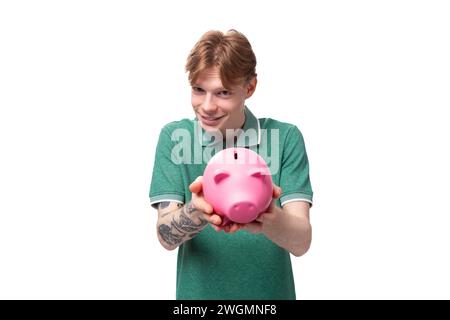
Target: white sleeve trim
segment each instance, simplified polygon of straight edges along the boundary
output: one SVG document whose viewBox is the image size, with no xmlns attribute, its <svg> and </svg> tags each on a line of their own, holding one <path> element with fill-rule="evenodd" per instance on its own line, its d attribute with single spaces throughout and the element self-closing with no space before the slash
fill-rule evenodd
<svg viewBox="0 0 450 320">
<path fill-rule="evenodd" d="M 313 203 L 311 200 L 303 198 L 294 198 L 296 199 L 291 199 L 287 200 L 282 203 L 281 202 L 281 206 L 283 206 L 288 203 L 296 201 L 303 201 L 307 202 L 311 204 L 312 207 Z"/>
<path fill-rule="evenodd" d="M 178 200 L 170 199 L 160 199 L 150 202 L 150 206 L 151 205 L 162 202 L 174 202 L 184 204 L 184 202 Z"/>
</svg>

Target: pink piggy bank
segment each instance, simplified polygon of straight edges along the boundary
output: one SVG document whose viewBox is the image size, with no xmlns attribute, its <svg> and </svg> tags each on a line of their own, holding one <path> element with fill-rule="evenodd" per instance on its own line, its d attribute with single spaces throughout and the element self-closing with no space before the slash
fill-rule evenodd
<svg viewBox="0 0 450 320">
<path fill-rule="evenodd" d="M 203 191 L 205 199 L 213 208 L 216 213 L 222 217 L 222 226 L 226 226 L 232 222 L 241 223 L 247 223 L 256 219 L 259 215 L 267 209 L 272 199 L 273 191 L 273 186 L 269 168 L 263 158 L 253 151 L 246 148 L 228 148 L 219 152 L 212 157 L 205 168 L 203 178 Z"/>
</svg>

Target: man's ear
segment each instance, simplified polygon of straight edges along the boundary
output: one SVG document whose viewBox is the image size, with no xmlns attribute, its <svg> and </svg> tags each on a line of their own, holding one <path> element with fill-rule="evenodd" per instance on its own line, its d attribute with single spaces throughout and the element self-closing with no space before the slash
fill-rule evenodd
<svg viewBox="0 0 450 320">
<path fill-rule="evenodd" d="M 255 75 L 250 81 L 247 86 L 247 91 L 246 98 L 250 98 L 252 96 L 256 89 L 257 81 L 257 76 Z"/>
</svg>

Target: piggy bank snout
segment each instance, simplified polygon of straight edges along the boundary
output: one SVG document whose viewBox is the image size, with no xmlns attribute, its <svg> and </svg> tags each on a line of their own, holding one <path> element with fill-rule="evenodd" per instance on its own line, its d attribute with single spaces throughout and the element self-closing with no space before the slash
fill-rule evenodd
<svg viewBox="0 0 450 320">
<path fill-rule="evenodd" d="M 258 214 L 257 208 L 255 204 L 249 201 L 243 201 L 232 204 L 229 210 L 228 215 L 230 219 L 238 223 L 247 223 L 252 221 L 257 218 Z"/>
<path fill-rule="evenodd" d="M 248 223 L 256 219 L 268 206 L 272 198 L 272 180 L 269 168 L 263 158 L 255 152 L 250 149 L 244 148 L 227 148 L 215 154 L 210 160 L 204 170 L 203 179 L 203 193 L 206 201 L 210 203 L 216 213 L 222 217 L 224 226 L 233 222 L 242 223 Z"/>
</svg>

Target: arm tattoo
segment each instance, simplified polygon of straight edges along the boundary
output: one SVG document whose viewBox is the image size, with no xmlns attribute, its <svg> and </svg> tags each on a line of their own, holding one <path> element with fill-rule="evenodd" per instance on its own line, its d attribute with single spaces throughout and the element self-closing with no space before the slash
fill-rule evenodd
<svg viewBox="0 0 450 320">
<path fill-rule="evenodd" d="M 194 212 L 198 210 L 190 203 L 189 203 L 183 208 L 183 212 L 189 215 L 190 215 Z"/>
<path fill-rule="evenodd" d="M 158 207 L 159 209 L 163 209 L 169 206 L 170 204 L 170 202 L 168 201 L 163 201 L 165 202 L 160 202 Z"/>
<path fill-rule="evenodd" d="M 193 238 L 201 232 L 196 232 L 188 235 L 190 240 L 191 239 Z"/>
<path fill-rule="evenodd" d="M 180 232 L 184 234 L 199 231 L 202 227 L 206 225 L 206 220 L 200 219 L 200 223 L 196 223 L 191 219 L 183 212 L 181 212 L 179 221 L 177 222 L 173 217 L 171 223 L 173 227 L 174 227 Z"/>
<path fill-rule="evenodd" d="M 161 237 L 165 242 L 171 245 L 177 245 L 183 242 L 184 238 L 191 239 L 197 235 L 204 227 L 208 222 L 199 215 L 198 218 L 201 222 L 197 223 L 190 217 L 197 210 L 190 202 L 184 206 L 182 204 L 178 204 L 178 208 L 183 206 L 180 213 L 178 221 L 175 220 L 175 217 L 172 217 L 172 221 L 170 222 L 170 226 L 166 224 L 159 225 L 158 230 Z M 176 209 L 160 216 L 163 217 L 172 212 L 179 209 Z"/>
<path fill-rule="evenodd" d="M 169 244 L 172 245 L 176 245 L 182 242 L 183 236 L 181 235 L 175 234 L 172 232 L 172 228 L 165 224 L 161 224 L 159 227 L 159 233 L 164 241 Z"/>
<path fill-rule="evenodd" d="M 182 206 L 183 208 L 183 204 L 181 203 L 177 203 L 177 208 L 167 212 L 163 213 L 161 213 L 161 218 L 166 216 L 171 213 L 181 208 Z M 159 208 L 160 209 L 162 209 L 161 205 Z M 166 206 L 162 208 L 165 208 L 169 205 Z M 166 202 L 169 203 L 170 205 L 170 202 Z M 161 202 L 160 204 L 162 204 Z"/>
</svg>

